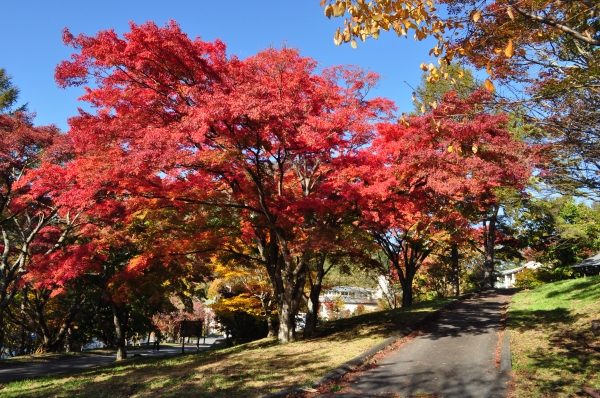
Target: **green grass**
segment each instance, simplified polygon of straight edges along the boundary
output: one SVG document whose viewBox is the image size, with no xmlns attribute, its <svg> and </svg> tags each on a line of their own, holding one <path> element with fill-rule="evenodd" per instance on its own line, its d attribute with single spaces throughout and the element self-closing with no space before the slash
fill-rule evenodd
<svg viewBox="0 0 600 398">
<path fill-rule="evenodd" d="M 511 349 L 513 365 L 513 377 L 514 397 L 567 397 L 580 392 L 583 385 L 600 389 L 600 337 L 593 334 L 591 328 L 591 322 L 600 319 L 600 276 L 596 276 L 547 284 L 534 289 L 521 291 L 515 295 L 509 310 L 509 320 L 508 327 L 513 330 L 511 337 Z"/>
<path fill-rule="evenodd" d="M 0 386 L 0 397 L 155 397 L 254 397 L 297 386 L 309 385 L 340 365 L 452 300 L 448 299 L 421 303 L 410 308 L 372 313 L 327 323 L 321 326 L 315 338 L 286 344 L 278 344 L 274 339 L 265 339 L 238 346 L 215 351 L 209 351 L 166 358 L 132 358 L 120 363 L 79 373 L 5 384 Z"/>
</svg>

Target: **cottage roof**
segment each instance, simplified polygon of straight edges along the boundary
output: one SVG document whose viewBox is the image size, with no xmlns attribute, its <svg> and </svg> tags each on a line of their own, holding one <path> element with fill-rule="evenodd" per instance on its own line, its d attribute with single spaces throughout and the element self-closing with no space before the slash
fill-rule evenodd
<svg viewBox="0 0 600 398">
<path fill-rule="evenodd" d="M 514 274 L 526 268 L 533 269 L 537 269 L 543 266 L 540 262 L 530 261 L 526 263 L 523 266 L 508 270 L 500 271 L 500 274 L 504 276 L 505 275 L 509 275 Z"/>
<path fill-rule="evenodd" d="M 571 268 L 581 268 L 591 266 L 600 266 L 600 253 L 599 253 L 594 256 L 590 257 L 587 259 L 575 265 L 571 266 Z"/>
<path fill-rule="evenodd" d="M 375 289 L 371 289 L 352 286 L 335 286 L 325 290 L 325 294 L 334 294 L 332 295 L 347 293 L 359 294 L 364 295 L 369 295 L 374 293 Z"/>
</svg>

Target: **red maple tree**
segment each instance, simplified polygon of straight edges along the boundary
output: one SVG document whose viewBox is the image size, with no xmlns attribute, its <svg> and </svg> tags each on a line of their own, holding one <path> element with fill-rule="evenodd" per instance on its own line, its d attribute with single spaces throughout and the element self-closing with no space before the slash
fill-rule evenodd
<svg viewBox="0 0 600 398">
<path fill-rule="evenodd" d="M 439 107 L 427 115 L 412 117 L 395 124 L 384 123 L 378 126 L 379 135 L 367 152 L 360 170 L 364 227 L 370 231 L 393 266 L 403 287 L 403 305 L 412 305 L 412 282 L 415 274 L 436 245 L 445 240 L 455 241 L 475 235 L 475 227 L 482 226 L 487 286 L 493 287 L 494 247 L 496 243 L 495 224 L 500 204 L 495 190 L 502 187 L 511 187 L 522 193 L 535 165 L 536 155 L 534 148 L 514 138 L 507 128 L 508 117 L 504 114 L 494 115 L 475 108 L 490 94 L 480 90 L 465 100 L 458 99 L 454 93 L 449 93 Z"/>
<path fill-rule="evenodd" d="M 80 51 L 57 67 L 56 79 L 63 86 L 83 84 L 92 76 L 97 87 L 87 89 L 82 99 L 97 109 L 94 114 L 83 112 L 70 120 L 70 136 L 74 141 L 82 189 L 79 199 L 100 191 L 146 199 L 148 207 L 177 202 L 191 206 L 181 206 L 182 211 L 194 212 L 227 208 L 247 245 L 255 248 L 249 258 L 265 267 L 273 284 L 280 320 L 279 341 L 295 340 L 294 317 L 303 294 L 309 262 L 321 244 L 320 235 L 327 225 L 322 215 L 332 215 L 331 209 L 342 204 L 343 179 L 336 178 L 374 134 L 373 123 L 392 108 L 391 102 L 380 99 L 366 100 L 367 91 L 377 82 L 377 75 L 346 67 L 332 67 L 317 73 L 316 61 L 302 56 L 294 49 L 269 49 L 245 60 L 227 57 L 223 43 L 191 40 L 172 22 L 162 29 L 151 23 L 135 26 L 121 38 L 113 31 L 100 32 L 94 37 L 74 36 L 65 30 L 64 41 Z"/>
</svg>

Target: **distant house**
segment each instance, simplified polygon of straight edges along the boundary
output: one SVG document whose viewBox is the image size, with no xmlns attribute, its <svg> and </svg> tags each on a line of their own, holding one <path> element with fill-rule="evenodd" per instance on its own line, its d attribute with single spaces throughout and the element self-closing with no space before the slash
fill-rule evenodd
<svg viewBox="0 0 600 398">
<path fill-rule="evenodd" d="M 333 302 L 335 298 L 339 297 L 344 304 L 344 310 L 353 313 L 359 305 L 363 305 L 367 311 L 374 311 L 378 305 L 377 298 L 377 290 L 350 286 L 336 286 L 325 290 L 319 298 L 320 305 L 320 316 L 324 318 L 329 318 L 325 304 L 329 302 Z"/>
<path fill-rule="evenodd" d="M 581 274 L 585 276 L 598 275 L 600 272 L 600 253 L 570 267 L 574 270 L 574 271 Z"/>
<path fill-rule="evenodd" d="M 541 263 L 532 261 L 527 262 L 527 263 L 520 267 L 504 271 L 500 271 L 498 280 L 495 285 L 496 288 L 510 288 L 515 286 L 516 282 L 516 278 L 518 273 L 525 269 L 530 269 L 534 270 L 539 268 L 543 266 Z"/>
</svg>

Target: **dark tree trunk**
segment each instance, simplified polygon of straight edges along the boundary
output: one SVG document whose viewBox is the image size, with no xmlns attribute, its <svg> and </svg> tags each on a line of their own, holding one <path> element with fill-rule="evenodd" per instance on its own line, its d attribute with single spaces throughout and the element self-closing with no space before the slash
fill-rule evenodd
<svg viewBox="0 0 600 398">
<path fill-rule="evenodd" d="M 115 328 L 115 344 L 117 348 L 117 361 L 123 360 L 127 358 L 127 354 L 125 342 L 125 327 L 124 316 L 123 311 L 120 311 L 118 307 L 113 303 L 111 303 L 111 307 L 113 315 L 113 319 Z"/>
<path fill-rule="evenodd" d="M 3 352 L 4 348 L 5 338 L 5 320 L 4 322 L 5 314 L 5 310 L 2 308 L 0 308 L 0 353 Z"/>
<path fill-rule="evenodd" d="M 286 248 L 286 242 L 284 237 L 273 229 L 269 230 L 269 241 L 265 238 L 257 242 L 259 250 L 264 261 L 274 290 L 274 294 L 277 305 L 279 320 L 278 340 L 282 343 L 296 341 L 295 324 L 295 317 L 298 311 L 300 301 L 303 297 L 303 291 L 306 280 L 306 269 L 307 253 L 303 254 L 300 258 L 291 255 Z"/>
<path fill-rule="evenodd" d="M 493 212 L 484 222 L 484 289 L 493 289 L 495 280 L 494 271 L 494 257 L 495 251 L 496 229 L 496 221 L 499 208 L 500 207 L 496 206 L 493 208 Z"/>
<path fill-rule="evenodd" d="M 402 307 L 408 307 L 413 305 L 413 291 L 412 286 L 416 270 L 410 269 L 406 269 L 404 278 L 401 278 L 402 294 Z"/>
<path fill-rule="evenodd" d="M 27 296 L 27 285 L 23 289 L 22 294 L 23 294 L 20 305 L 20 323 L 19 344 L 18 355 L 25 355 L 25 345 L 26 341 L 25 334 L 25 320 L 26 316 L 25 312 Z"/>
<path fill-rule="evenodd" d="M 72 331 L 71 327 L 68 327 L 67 330 L 66 335 L 65 348 L 65 352 L 71 352 L 72 344 Z"/>
<path fill-rule="evenodd" d="M 295 321 L 295 317 L 298 311 L 299 305 L 303 295 L 303 289 L 305 282 L 305 273 L 301 273 L 297 279 L 288 281 L 281 298 L 281 304 L 278 308 L 279 319 L 280 321 L 278 335 L 278 340 L 281 342 L 289 342 L 296 341 Z"/>
<path fill-rule="evenodd" d="M 460 296 L 459 264 L 459 260 L 458 243 L 452 243 L 451 250 L 451 276 L 452 292 L 454 296 Z"/>
<path fill-rule="evenodd" d="M 80 307 L 80 296 L 73 302 L 69 308 L 69 312 L 65 316 L 59 330 L 51 330 L 45 320 L 45 308 L 47 301 L 51 294 L 51 291 L 45 291 L 39 292 L 33 291 L 34 296 L 32 309 L 33 311 L 33 317 L 36 325 L 35 330 L 42 340 L 42 347 L 45 352 L 56 352 L 60 350 L 63 345 L 65 337 L 69 331 L 73 320 L 79 311 Z"/>
<path fill-rule="evenodd" d="M 324 277 L 331 267 L 325 271 L 325 256 L 321 255 L 316 259 L 317 263 L 317 272 L 314 280 L 311 280 L 311 286 L 307 302 L 307 308 L 305 324 L 303 335 L 306 339 L 315 333 L 318 319 L 319 302 L 319 298 L 322 287 L 322 282 Z"/>
</svg>

